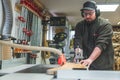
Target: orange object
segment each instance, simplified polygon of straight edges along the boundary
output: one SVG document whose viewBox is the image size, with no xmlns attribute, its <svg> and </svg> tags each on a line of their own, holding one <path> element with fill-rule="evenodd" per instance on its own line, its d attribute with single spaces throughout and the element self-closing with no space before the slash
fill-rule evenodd
<svg viewBox="0 0 120 80">
<path fill-rule="evenodd" d="M 64 55 L 65 54 L 63 54 L 59 56 L 58 60 L 58 64 L 62 66 L 63 65 L 66 63 L 66 59 Z"/>
<path fill-rule="evenodd" d="M 15 48 L 14 53 L 21 53 L 22 51 L 23 50 L 19 48 Z"/>
</svg>

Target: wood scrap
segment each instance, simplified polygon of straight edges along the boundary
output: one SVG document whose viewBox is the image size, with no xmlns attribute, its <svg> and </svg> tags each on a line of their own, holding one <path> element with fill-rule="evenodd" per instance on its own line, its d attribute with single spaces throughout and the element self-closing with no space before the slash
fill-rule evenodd
<svg viewBox="0 0 120 80">
<path fill-rule="evenodd" d="M 84 69 L 82 68 L 86 69 L 86 66 L 84 66 L 80 64 L 72 63 L 67 63 L 69 62 L 66 63 L 63 65 L 59 67 L 50 69 L 47 70 L 47 74 L 54 74 L 58 71 L 56 70 L 66 70 L 75 68 L 78 69 L 76 68 L 80 69 Z"/>
</svg>

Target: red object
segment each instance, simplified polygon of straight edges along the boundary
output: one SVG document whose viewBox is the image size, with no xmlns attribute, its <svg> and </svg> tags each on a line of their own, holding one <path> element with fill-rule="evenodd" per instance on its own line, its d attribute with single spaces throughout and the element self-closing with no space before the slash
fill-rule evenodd
<svg viewBox="0 0 120 80">
<path fill-rule="evenodd" d="M 41 17 L 45 16 L 42 14 L 42 10 L 34 3 L 29 0 L 20 0 L 20 4 L 24 5 L 29 9 L 33 11 Z"/>
<path fill-rule="evenodd" d="M 27 29 L 25 28 L 23 28 L 23 32 L 27 32 Z"/>
<path fill-rule="evenodd" d="M 25 32 L 27 36 L 30 36 L 34 33 L 30 30 Z"/>
<path fill-rule="evenodd" d="M 26 40 L 22 40 L 22 44 L 27 45 L 28 43 L 28 41 Z"/>
<path fill-rule="evenodd" d="M 22 22 L 26 22 L 24 18 L 22 16 L 18 16 L 18 19 Z"/>
<path fill-rule="evenodd" d="M 37 58 L 37 54 L 30 54 L 30 57 L 33 58 Z"/>
<path fill-rule="evenodd" d="M 66 59 L 64 55 L 65 54 L 63 54 L 59 56 L 58 60 L 58 64 L 62 66 L 63 65 L 66 63 Z"/>
</svg>

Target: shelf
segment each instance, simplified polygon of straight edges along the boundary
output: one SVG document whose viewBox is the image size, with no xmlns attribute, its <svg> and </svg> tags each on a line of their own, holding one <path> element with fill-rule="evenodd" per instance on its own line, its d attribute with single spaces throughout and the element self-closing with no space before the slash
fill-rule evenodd
<svg viewBox="0 0 120 80">
<path fill-rule="evenodd" d="M 114 46 L 120 45 L 119 43 L 113 43 Z"/>
<path fill-rule="evenodd" d="M 117 34 L 115 33 L 120 34 L 120 32 L 116 32 L 118 31 L 112 33 Z"/>
</svg>

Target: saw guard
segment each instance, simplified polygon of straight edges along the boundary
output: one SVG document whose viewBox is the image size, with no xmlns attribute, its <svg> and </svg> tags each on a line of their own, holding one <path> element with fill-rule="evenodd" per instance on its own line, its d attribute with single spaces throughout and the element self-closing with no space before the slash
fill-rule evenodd
<svg viewBox="0 0 120 80">
<path fill-rule="evenodd" d="M 64 55 L 65 54 L 63 54 L 59 56 L 58 59 L 58 64 L 62 66 L 63 65 L 66 63 L 66 59 Z"/>
</svg>

